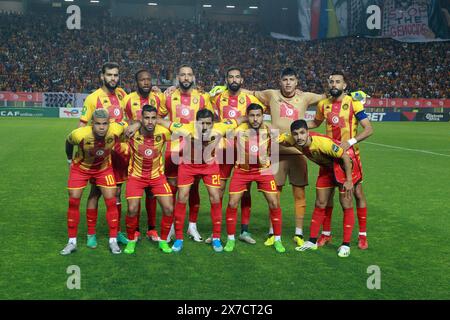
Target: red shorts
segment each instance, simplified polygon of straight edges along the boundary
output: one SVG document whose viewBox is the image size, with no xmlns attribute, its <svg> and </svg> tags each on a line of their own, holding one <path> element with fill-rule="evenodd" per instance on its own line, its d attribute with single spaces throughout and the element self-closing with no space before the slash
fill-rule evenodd
<svg viewBox="0 0 450 320">
<path fill-rule="evenodd" d="M 125 153 L 118 150 L 120 148 L 115 148 L 113 152 L 111 153 L 112 167 L 114 172 L 114 176 L 117 184 L 121 184 L 125 182 L 127 180 L 128 172 L 128 167 L 130 158 L 129 154 L 125 154 Z"/>
<path fill-rule="evenodd" d="M 153 179 L 143 179 L 132 176 L 130 176 L 127 182 L 126 187 L 126 199 L 135 198 L 142 198 L 144 189 L 149 188 L 153 195 L 158 197 L 159 196 L 172 196 L 172 192 L 170 186 L 167 182 L 166 178 L 163 174 L 158 177 Z"/>
<path fill-rule="evenodd" d="M 340 166 L 336 161 L 333 168 L 329 168 L 320 166 L 319 173 L 316 184 L 316 188 L 321 189 L 339 187 L 339 192 L 344 192 L 343 185 L 344 180 L 345 182 L 345 174 L 344 170 Z M 354 163 L 352 171 L 352 178 L 354 186 L 362 180 L 362 175 L 360 170 L 360 166 L 356 163 Z M 339 177 L 337 181 L 336 177 Z"/>
<path fill-rule="evenodd" d="M 267 169 L 263 172 L 258 169 L 254 169 L 249 171 L 245 171 L 239 168 L 235 168 L 230 184 L 229 191 L 230 194 L 236 193 L 240 193 L 244 192 L 248 190 L 247 186 L 253 181 L 257 182 L 257 186 L 258 190 L 263 192 L 270 193 L 276 193 L 278 192 L 276 183 L 273 175 L 271 169 Z"/>
<path fill-rule="evenodd" d="M 165 157 L 164 172 L 165 176 L 168 178 L 176 178 L 178 175 L 178 164 L 175 164 L 172 159 L 172 156 L 177 157 L 176 153 L 171 154 L 173 153 L 167 147 L 164 157 Z M 179 155 L 178 158 L 180 158 Z"/>
<path fill-rule="evenodd" d="M 116 188 L 116 184 L 112 167 L 109 167 L 105 169 L 100 171 L 96 170 L 91 170 L 89 171 L 81 169 L 78 165 L 71 164 L 68 182 L 68 189 L 81 189 L 86 187 L 88 180 L 100 187 L 111 188 Z"/>
<path fill-rule="evenodd" d="M 226 180 L 230 178 L 231 176 L 232 171 L 234 167 L 234 165 L 232 164 L 221 164 L 219 165 L 220 173 L 220 177 L 222 180 Z"/>
<path fill-rule="evenodd" d="M 193 184 L 196 177 L 202 178 L 205 185 L 212 187 L 220 187 L 220 171 L 218 163 L 210 164 L 183 164 L 183 163 L 178 166 L 179 173 L 178 176 L 178 187 L 188 186 Z"/>
</svg>

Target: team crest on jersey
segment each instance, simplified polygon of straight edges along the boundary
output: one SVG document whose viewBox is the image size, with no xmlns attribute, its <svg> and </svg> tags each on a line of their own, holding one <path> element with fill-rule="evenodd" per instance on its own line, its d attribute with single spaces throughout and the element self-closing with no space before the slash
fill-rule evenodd
<svg viewBox="0 0 450 320">
<path fill-rule="evenodd" d="M 324 108 L 326 109 L 330 109 L 331 107 L 332 106 L 328 105 Z"/>
<path fill-rule="evenodd" d="M 348 104 L 344 104 L 342 107 L 343 110 L 347 110 L 349 107 L 349 105 Z"/>
<path fill-rule="evenodd" d="M 243 97 L 241 97 L 239 101 L 239 103 L 244 104 L 245 102 L 245 98 Z"/>
<path fill-rule="evenodd" d="M 227 102 L 229 100 L 226 98 L 222 98 L 222 102 Z"/>
<path fill-rule="evenodd" d="M 157 142 L 160 142 L 161 140 L 162 139 L 160 135 L 157 135 L 155 138 L 156 143 Z"/>
<path fill-rule="evenodd" d="M 120 100 L 124 99 L 122 98 L 124 97 L 120 94 L 118 94 L 119 101 Z"/>
<path fill-rule="evenodd" d="M 103 104 L 105 104 L 109 102 L 107 101 L 109 100 L 105 99 L 103 100 Z"/>
<path fill-rule="evenodd" d="M 193 98 L 193 103 L 196 104 L 197 104 L 199 100 L 197 98 Z"/>
<path fill-rule="evenodd" d="M 340 147 L 334 144 L 332 145 L 332 149 L 334 152 L 338 152 L 340 148 Z"/>
<path fill-rule="evenodd" d="M 108 143 L 106 144 L 109 144 L 113 142 L 113 138 L 108 138 L 106 142 Z"/>
<path fill-rule="evenodd" d="M 150 105 L 153 106 L 157 105 L 156 104 L 156 101 L 153 99 L 150 100 Z"/>
<path fill-rule="evenodd" d="M 210 141 L 214 141 L 216 137 L 215 136 L 211 136 Z"/>
<path fill-rule="evenodd" d="M 182 126 L 182 124 L 180 123 L 175 123 L 172 125 L 176 128 L 181 128 Z"/>
<path fill-rule="evenodd" d="M 173 100 L 176 101 L 178 100 L 178 97 L 173 97 Z"/>
<path fill-rule="evenodd" d="M 140 104 L 136 102 L 135 103 L 134 101 L 133 106 L 138 106 Z"/>
</svg>

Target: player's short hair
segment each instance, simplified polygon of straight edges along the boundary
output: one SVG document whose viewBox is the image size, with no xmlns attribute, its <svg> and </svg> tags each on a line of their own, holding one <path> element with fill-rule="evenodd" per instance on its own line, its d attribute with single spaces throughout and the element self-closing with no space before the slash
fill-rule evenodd
<svg viewBox="0 0 450 320">
<path fill-rule="evenodd" d="M 342 71 L 338 71 L 336 70 L 332 72 L 331 72 L 329 76 L 332 77 L 330 76 L 338 75 L 343 77 L 344 82 L 346 82 L 346 78 L 344 73 Z"/>
<path fill-rule="evenodd" d="M 262 114 L 263 112 L 263 108 L 260 104 L 254 103 L 252 103 L 248 105 L 246 109 L 246 113 L 247 115 L 250 111 L 255 110 L 261 110 Z"/>
<path fill-rule="evenodd" d="M 179 75 L 181 68 L 191 68 L 192 72 L 193 71 L 193 67 L 191 65 L 187 64 L 182 64 L 178 67 L 177 71 L 177 75 L 178 73 Z"/>
<path fill-rule="evenodd" d="M 280 78 L 282 78 L 286 76 L 296 76 L 294 77 L 298 78 L 296 70 L 292 69 L 294 68 L 288 67 L 286 68 L 284 68 L 281 73 Z"/>
<path fill-rule="evenodd" d="M 153 106 L 147 104 L 142 107 L 142 113 L 141 113 L 143 116 L 144 112 L 153 112 L 157 113 L 157 108 Z"/>
<path fill-rule="evenodd" d="M 200 109 L 196 114 L 196 120 L 198 121 L 199 119 L 208 118 L 212 118 L 210 119 L 214 120 L 214 116 L 213 112 L 208 109 Z"/>
<path fill-rule="evenodd" d="M 104 118 L 108 119 L 110 117 L 109 112 L 105 109 L 96 109 L 93 113 L 93 118 Z"/>
<path fill-rule="evenodd" d="M 299 119 L 297 120 L 296 120 L 291 123 L 290 130 L 291 132 L 295 130 L 301 129 L 305 129 L 308 130 L 307 122 L 303 119 Z"/>
<path fill-rule="evenodd" d="M 135 80 L 137 83 L 139 75 L 140 74 L 144 72 L 147 72 L 150 76 L 151 78 L 151 74 L 150 71 L 149 71 L 146 69 L 139 69 L 135 74 Z"/>
<path fill-rule="evenodd" d="M 107 62 L 103 64 L 101 70 L 102 74 L 105 74 L 107 68 L 108 69 L 112 69 L 116 68 L 119 69 L 119 64 L 115 62 Z"/>
<path fill-rule="evenodd" d="M 240 68 L 236 66 L 232 66 L 228 68 L 226 72 L 226 77 L 228 77 L 229 73 L 232 71 L 239 71 L 239 72 L 242 76 L 242 72 Z"/>
</svg>

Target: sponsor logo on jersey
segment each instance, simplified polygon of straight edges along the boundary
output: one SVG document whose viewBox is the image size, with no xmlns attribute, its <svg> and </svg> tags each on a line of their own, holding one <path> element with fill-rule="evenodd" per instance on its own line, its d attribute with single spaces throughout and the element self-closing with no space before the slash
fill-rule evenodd
<svg viewBox="0 0 450 320">
<path fill-rule="evenodd" d="M 332 145 L 332 150 L 337 153 L 340 149 L 340 147 L 335 144 Z"/>
<path fill-rule="evenodd" d="M 349 105 L 348 104 L 344 104 L 342 107 L 343 110 L 347 110 L 349 107 Z"/>
<path fill-rule="evenodd" d="M 100 149 L 96 151 L 96 156 L 99 156 L 100 157 L 104 155 L 105 153 L 106 152 L 102 149 Z"/>
</svg>

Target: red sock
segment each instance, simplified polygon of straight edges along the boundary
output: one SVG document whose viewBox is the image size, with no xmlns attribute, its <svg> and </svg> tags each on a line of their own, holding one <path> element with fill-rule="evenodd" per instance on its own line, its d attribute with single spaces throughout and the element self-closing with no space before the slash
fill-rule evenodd
<svg viewBox="0 0 450 320">
<path fill-rule="evenodd" d="M 325 210 L 325 218 L 324 218 L 322 231 L 325 232 L 331 232 L 331 223 L 332 217 L 333 207 L 326 207 Z"/>
<path fill-rule="evenodd" d="M 190 190 L 189 199 L 189 222 L 197 223 L 198 215 L 200 204 L 199 185 L 199 181 L 195 181 Z"/>
<path fill-rule="evenodd" d="M 364 233 L 366 232 L 367 214 L 367 207 L 363 207 L 365 208 L 357 208 L 357 214 L 359 226 L 359 231 L 360 233 L 364 232 Z"/>
<path fill-rule="evenodd" d="M 140 219 L 141 207 L 141 203 L 139 200 L 138 211 L 136 216 L 137 218 L 137 222 L 136 231 L 139 231 Z"/>
<path fill-rule="evenodd" d="M 228 206 L 226 212 L 226 220 L 227 234 L 230 235 L 235 235 L 236 231 L 236 226 L 237 212 L 237 208 L 232 208 Z"/>
<path fill-rule="evenodd" d="M 145 202 L 146 207 L 148 222 L 148 226 L 150 229 L 155 228 L 156 224 L 156 212 L 157 202 L 156 197 L 148 198 L 147 196 Z"/>
<path fill-rule="evenodd" d="M 98 215 L 98 209 L 96 208 L 94 209 L 86 209 L 87 225 L 88 231 L 88 235 L 92 235 L 96 234 L 96 226 Z"/>
<path fill-rule="evenodd" d="M 161 223 L 161 239 L 167 241 L 167 238 L 170 231 L 170 229 L 174 219 L 173 214 L 169 216 L 167 216 L 163 214 L 162 216 Z"/>
<path fill-rule="evenodd" d="M 105 199 L 106 207 L 106 217 L 108 222 L 110 238 L 115 238 L 117 237 L 119 221 L 118 218 L 118 213 L 117 209 L 116 200 L 115 198 L 111 198 L 109 199 Z"/>
<path fill-rule="evenodd" d="M 279 207 L 275 209 L 270 209 L 270 217 L 274 232 L 274 235 L 277 236 L 281 236 L 282 222 L 282 211 L 280 207 Z"/>
<path fill-rule="evenodd" d="M 325 210 L 327 209 L 323 208 L 315 207 L 312 217 L 310 228 L 310 238 L 317 238 L 320 230 L 320 228 L 325 218 Z"/>
<path fill-rule="evenodd" d="M 170 185 L 171 191 L 172 191 L 173 199 L 173 205 L 175 208 L 176 202 L 176 200 L 177 188 L 178 190 L 177 186 Z"/>
<path fill-rule="evenodd" d="M 251 211 L 251 196 L 246 196 L 244 192 L 244 195 L 241 200 L 241 224 L 246 225 L 250 224 L 249 223 Z"/>
<path fill-rule="evenodd" d="M 347 208 L 349 209 L 344 209 L 343 229 L 343 242 L 347 242 L 350 243 L 352 235 L 352 231 L 355 223 L 354 212 L 353 208 Z"/>
<path fill-rule="evenodd" d="M 135 238 L 135 231 L 137 230 L 138 224 L 138 219 L 137 215 L 133 216 L 126 215 L 125 221 L 126 221 L 127 238 L 130 240 L 134 240 Z"/>
<path fill-rule="evenodd" d="M 186 203 L 181 203 L 177 201 L 175 207 L 174 213 L 175 225 L 175 229 L 176 239 L 178 239 L 182 240 L 183 238 L 183 229 L 186 212 Z"/>
<path fill-rule="evenodd" d="M 69 238 L 73 238 L 77 237 L 78 226 L 80 219 L 80 213 L 79 209 L 80 203 L 80 199 L 73 198 L 69 197 L 69 205 L 67 213 L 67 218 L 68 234 Z"/>
<path fill-rule="evenodd" d="M 221 234 L 222 213 L 222 207 L 221 202 L 217 203 L 211 203 L 211 217 L 213 225 L 213 238 L 220 238 Z"/>
<path fill-rule="evenodd" d="M 117 208 L 118 220 L 118 227 L 117 225 L 118 231 L 120 231 L 121 225 L 121 214 L 122 204 L 120 203 L 116 203 Z"/>
</svg>

